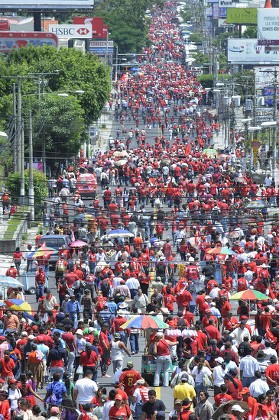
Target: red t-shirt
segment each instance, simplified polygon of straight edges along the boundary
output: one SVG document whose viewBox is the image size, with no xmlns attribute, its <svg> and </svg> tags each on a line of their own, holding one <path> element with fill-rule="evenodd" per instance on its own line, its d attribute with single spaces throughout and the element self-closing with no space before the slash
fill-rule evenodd
<svg viewBox="0 0 279 420">
<path fill-rule="evenodd" d="M 131 415 L 131 411 L 130 407 L 126 404 L 123 404 L 125 405 L 121 405 L 118 409 L 115 405 L 111 407 L 111 408 L 109 411 L 109 418 L 111 418 L 116 419 L 116 418 L 121 416 L 123 419 L 123 420 L 127 420 Z"/>
<path fill-rule="evenodd" d="M 228 394 L 224 393 L 219 393 L 221 394 L 217 394 L 214 398 L 216 406 L 218 407 L 222 404 L 228 401 L 233 400 L 232 396 Z"/>
<path fill-rule="evenodd" d="M 141 375 L 136 371 L 132 369 L 130 370 L 125 371 L 120 375 L 119 382 L 121 382 L 123 384 L 125 392 L 126 392 L 128 396 L 132 396 L 136 387 L 135 384 L 137 380 L 141 379 Z"/>
<path fill-rule="evenodd" d="M 96 366 L 98 358 L 96 352 L 93 350 L 91 350 L 90 353 L 86 351 L 82 352 L 80 358 L 80 365 L 86 366 L 90 366 L 92 367 Z"/>
<path fill-rule="evenodd" d="M 14 359 L 9 358 L 9 359 L 7 362 L 3 357 L 0 362 L 1 366 L 1 376 L 7 378 L 5 377 L 9 377 L 13 376 L 13 369 L 15 368 L 15 364 L 13 360 Z"/>
</svg>

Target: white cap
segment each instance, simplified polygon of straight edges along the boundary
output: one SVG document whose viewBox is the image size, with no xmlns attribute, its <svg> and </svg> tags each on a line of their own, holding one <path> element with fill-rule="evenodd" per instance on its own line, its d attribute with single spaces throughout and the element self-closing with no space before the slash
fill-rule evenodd
<svg viewBox="0 0 279 420">
<path fill-rule="evenodd" d="M 88 333 L 94 332 L 94 328 L 93 327 L 89 327 L 88 331 L 90 332 Z"/>
<path fill-rule="evenodd" d="M 231 411 L 237 411 L 241 413 L 243 413 L 246 411 L 242 409 L 240 405 L 236 404 L 231 407 Z"/>
<path fill-rule="evenodd" d="M 77 329 L 76 334 L 79 335 L 83 336 L 83 331 L 81 329 Z"/>
<path fill-rule="evenodd" d="M 217 363 L 222 364 L 224 361 L 225 360 L 221 357 L 217 357 L 215 360 Z"/>
<path fill-rule="evenodd" d="M 28 333 L 25 331 L 24 330 L 21 334 L 23 338 L 24 337 L 28 336 Z"/>
<path fill-rule="evenodd" d="M 34 340 L 35 336 L 33 335 L 29 335 L 28 339 L 30 340 Z"/>
</svg>

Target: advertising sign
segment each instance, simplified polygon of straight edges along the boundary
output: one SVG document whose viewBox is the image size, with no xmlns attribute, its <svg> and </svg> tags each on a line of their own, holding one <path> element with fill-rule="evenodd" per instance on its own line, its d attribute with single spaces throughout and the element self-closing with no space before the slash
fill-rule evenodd
<svg viewBox="0 0 279 420">
<path fill-rule="evenodd" d="M 52 33 L 32 32 L 20 32 L 0 31 L 0 52 L 5 53 L 9 52 L 14 49 L 18 49 L 30 45 L 37 46 L 48 45 L 57 47 L 58 43 L 58 39 L 56 35 Z"/>
<path fill-rule="evenodd" d="M 279 8 L 265 9 L 267 8 L 258 8 L 258 45 L 279 45 Z"/>
<path fill-rule="evenodd" d="M 66 38 L 85 39 L 91 39 L 92 37 L 92 26 L 89 24 L 80 24 L 82 25 L 74 24 L 61 24 L 59 25 L 49 25 L 49 30 L 50 32 L 55 34 L 60 38 Z"/>
<path fill-rule="evenodd" d="M 233 8 L 229 7 L 228 9 L 227 7 L 227 15 L 226 17 L 227 23 L 234 24 L 257 24 L 257 8 Z"/>
<path fill-rule="evenodd" d="M 233 0 L 219 0 L 219 7 L 231 7 L 235 6 L 235 4 Z"/>
<path fill-rule="evenodd" d="M 256 89 L 263 89 L 263 88 L 272 86 L 274 82 L 274 80 L 275 68 L 279 73 L 279 67 L 277 66 L 271 66 L 267 67 L 265 66 L 263 67 L 256 67 L 254 68 L 255 74 L 255 85 Z"/>
<path fill-rule="evenodd" d="M 92 38 L 97 39 L 107 38 L 106 37 L 107 35 L 106 30 L 107 26 L 104 25 L 103 18 L 101 17 L 88 17 L 84 16 L 86 17 L 74 17 L 73 19 L 73 23 L 76 24 L 90 24 L 92 27 L 92 34 L 93 34 Z"/>
<path fill-rule="evenodd" d="M 273 50 L 267 46 L 258 45 L 258 39 L 228 39 L 228 61 L 235 64 L 240 64 L 247 63 L 252 64 L 267 63 L 279 63 L 279 50 Z"/>
<path fill-rule="evenodd" d="M 226 18 L 227 10 L 227 8 L 225 7 L 219 7 L 219 13 L 218 17 L 224 19 Z"/>
<path fill-rule="evenodd" d="M 102 55 L 109 54 L 109 55 L 113 54 L 113 41 L 90 41 L 89 44 L 89 52 L 93 53 L 97 55 Z"/>
<path fill-rule="evenodd" d="M 17 11 L 19 9 L 30 10 L 28 11 L 37 10 L 51 10 L 56 9 L 63 10 L 67 10 L 71 9 L 76 10 L 84 9 L 88 10 L 93 9 L 94 0 L 1 0 L 0 5 L 0 11 L 5 10 L 9 10 L 9 11 L 13 10 Z"/>
</svg>

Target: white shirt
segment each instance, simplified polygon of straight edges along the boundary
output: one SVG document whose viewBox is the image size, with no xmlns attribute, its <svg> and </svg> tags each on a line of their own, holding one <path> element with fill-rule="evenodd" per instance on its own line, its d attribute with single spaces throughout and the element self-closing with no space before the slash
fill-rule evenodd
<svg viewBox="0 0 279 420">
<path fill-rule="evenodd" d="M 273 356 L 275 356 L 278 361 L 277 354 L 276 350 L 271 348 L 272 347 L 268 347 L 268 348 L 263 349 L 263 351 L 265 355 L 265 361 L 270 361 L 270 357 Z"/>
<path fill-rule="evenodd" d="M 255 371 L 259 371 L 259 365 L 256 359 L 250 355 L 246 355 L 248 356 L 243 357 L 240 362 L 240 371 L 242 371 L 242 376 L 245 377 L 254 377 Z"/>
<path fill-rule="evenodd" d="M 270 389 L 267 383 L 267 382 L 260 378 L 252 382 L 249 388 L 252 397 L 257 398 L 259 395 L 264 394 Z"/>
<path fill-rule="evenodd" d="M 140 288 L 140 284 L 138 280 L 134 277 L 130 277 L 132 278 L 128 278 L 126 282 L 126 286 L 131 290 L 132 289 L 136 289 Z"/>
<path fill-rule="evenodd" d="M 207 375 L 209 378 L 212 375 L 210 369 L 208 367 L 204 366 L 202 368 L 200 371 L 201 372 L 198 372 L 198 368 L 199 367 L 195 366 L 192 371 L 192 374 L 195 379 L 195 383 L 203 383 L 203 379 L 204 375 Z"/>
<path fill-rule="evenodd" d="M 238 344 L 238 345 L 245 340 L 244 339 L 245 336 L 249 338 L 249 342 L 251 338 L 249 330 L 246 327 L 243 329 L 239 327 L 238 326 L 231 334 L 230 332 L 230 336 L 236 340 Z"/>
<path fill-rule="evenodd" d="M 104 404 L 103 409 L 102 416 L 102 420 L 109 420 L 109 412 L 112 406 L 113 406 L 115 402 L 113 399 L 112 401 L 108 401 Z"/>
<path fill-rule="evenodd" d="M 213 299 L 214 299 L 218 298 L 219 294 L 220 289 L 221 290 L 219 287 L 215 287 L 210 291 L 209 296 Z"/>
<path fill-rule="evenodd" d="M 225 383 L 224 381 L 224 377 L 227 372 L 227 368 L 223 369 L 222 366 L 218 365 L 215 367 L 214 367 L 212 375 L 213 376 L 214 386 L 219 386 Z"/>
<path fill-rule="evenodd" d="M 98 389 L 96 382 L 88 378 L 83 378 L 76 381 L 74 389 L 78 391 L 77 399 L 78 403 L 79 404 L 83 404 L 90 403 L 91 401 Z"/>
</svg>

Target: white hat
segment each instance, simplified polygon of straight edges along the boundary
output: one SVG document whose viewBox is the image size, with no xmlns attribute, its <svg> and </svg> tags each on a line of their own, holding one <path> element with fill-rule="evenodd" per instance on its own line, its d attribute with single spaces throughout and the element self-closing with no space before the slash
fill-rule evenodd
<svg viewBox="0 0 279 420">
<path fill-rule="evenodd" d="M 222 364 L 224 361 L 223 357 L 217 357 L 215 360 L 217 363 Z"/>
<path fill-rule="evenodd" d="M 123 302 L 119 304 L 119 308 L 122 309 L 127 308 L 128 307 L 128 303 L 127 302 Z"/>
<path fill-rule="evenodd" d="M 88 333 L 94 332 L 94 328 L 93 327 L 89 327 L 88 331 L 90 332 Z"/>
<path fill-rule="evenodd" d="M 243 413 L 246 411 L 242 409 L 240 405 L 236 404 L 235 404 L 231 407 L 231 411 L 237 411 L 241 413 Z"/>
<path fill-rule="evenodd" d="M 24 331 L 20 334 L 24 337 L 28 336 L 28 333 L 25 331 Z"/>
<path fill-rule="evenodd" d="M 77 329 L 76 334 L 79 335 L 83 336 L 83 331 L 81 329 Z"/>
<path fill-rule="evenodd" d="M 194 258 L 193 257 L 189 257 L 189 262 L 194 262 Z"/>
<path fill-rule="evenodd" d="M 33 335 L 29 335 L 28 339 L 30 340 L 34 340 L 35 338 L 35 336 Z"/>
<path fill-rule="evenodd" d="M 216 303 L 215 302 L 211 302 L 210 305 L 211 307 L 215 307 L 216 305 Z"/>
<path fill-rule="evenodd" d="M 270 267 L 264 263 L 261 265 L 261 267 L 266 268 Z"/>
<path fill-rule="evenodd" d="M 208 294 L 206 297 L 205 295 L 205 300 L 209 300 L 212 299 Z"/>
</svg>

